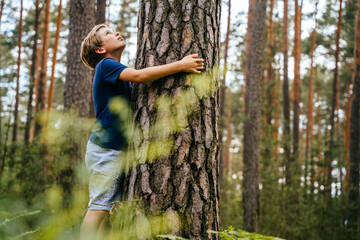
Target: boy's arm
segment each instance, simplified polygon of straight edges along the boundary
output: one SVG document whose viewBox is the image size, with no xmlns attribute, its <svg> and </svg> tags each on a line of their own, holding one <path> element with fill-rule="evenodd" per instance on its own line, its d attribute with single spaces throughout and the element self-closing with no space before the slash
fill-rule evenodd
<svg viewBox="0 0 360 240">
<path fill-rule="evenodd" d="M 164 65 L 152 67 L 145 68 L 140 70 L 136 70 L 131 68 L 127 68 L 123 70 L 119 76 L 120 80 L 132 82 L 137 83 L 148 83 L 169 75 L 184 71 L 190 73 L 200 73 L 199 70 L 204 68 L 203 65 L 204 59 L 197 59 L 198 54 L 194 54 L 185 57 L 181 60 L 176 62 Z"/>
</svg>

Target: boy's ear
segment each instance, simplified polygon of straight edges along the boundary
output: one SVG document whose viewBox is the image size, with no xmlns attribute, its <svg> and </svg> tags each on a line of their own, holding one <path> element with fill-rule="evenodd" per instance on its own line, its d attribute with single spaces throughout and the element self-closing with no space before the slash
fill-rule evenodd
<svg viewBox="0 0 360 240">
<path fill-rule="evenodd" d="M 106 53 L 106 50 L 105 49 L 101 47 L 102 48 L 100 48 L 94 51 L 97 52 L 95 53 L 102 54 Z"/>
</svg>

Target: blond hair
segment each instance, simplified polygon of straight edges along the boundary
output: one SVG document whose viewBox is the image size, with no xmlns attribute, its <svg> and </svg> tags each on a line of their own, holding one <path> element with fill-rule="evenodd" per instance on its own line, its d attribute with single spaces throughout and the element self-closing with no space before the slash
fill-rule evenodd
<svg viewBox="0 0 360 240">
<path fill-rule="evenodd" d="M 104 45 L 103 44 L 103 43 L 99 35 L 98 36 L 98 31 L 102 28 L 107 28 L 107 26 L 103 24 L 99 24 L 94 27 L 85 38 L 82 42 L 80 56 L 82 61 L 85 65 L 91 69 L 94 69 L 97 64 L 101 61 L 102 57 L 101 55 L 95 52 L 97 50 Z"/>
</svg>

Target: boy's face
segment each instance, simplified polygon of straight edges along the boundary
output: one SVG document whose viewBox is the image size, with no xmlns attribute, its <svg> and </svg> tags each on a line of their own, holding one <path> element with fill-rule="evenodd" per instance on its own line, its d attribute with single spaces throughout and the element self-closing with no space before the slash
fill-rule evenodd
<svg viewBox="0 0 360 240">
<path fill-rule="evenodd" d="M 120 35 L 120 33 L 115 31 L 114 29 L 106 28 L 100 28 L 98 32 L 100 36 L 103 43 L 103 44 L 102 48 L 105 49 L 107 53 L 117 52 L 118 51 L 122 52 L 124 49 L 126 45 L 126 44 L 123 39 Z"/>
</svg>

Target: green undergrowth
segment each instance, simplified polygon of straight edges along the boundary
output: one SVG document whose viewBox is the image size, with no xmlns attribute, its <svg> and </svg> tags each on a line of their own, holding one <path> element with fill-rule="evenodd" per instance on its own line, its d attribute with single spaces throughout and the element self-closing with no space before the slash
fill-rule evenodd
<svg viewBox="0 0 360 240">
<path fill-rule="evenodd" d="M 208 230 L 208 233 L 218 234 L 222 240 L 283 240 L 285 239 L 275 237 L 267 236 L 262 235 L 257 233 L 251 233 L 241 230 L 235 230 L 231 225 L 227 230 L 221 231 L 216 231 Z M 158 235 L 158 237 L 166 239 L 179 240 L 188 240 L 185 238 L 183 238 L 171 235 Z"/>
</svg>

